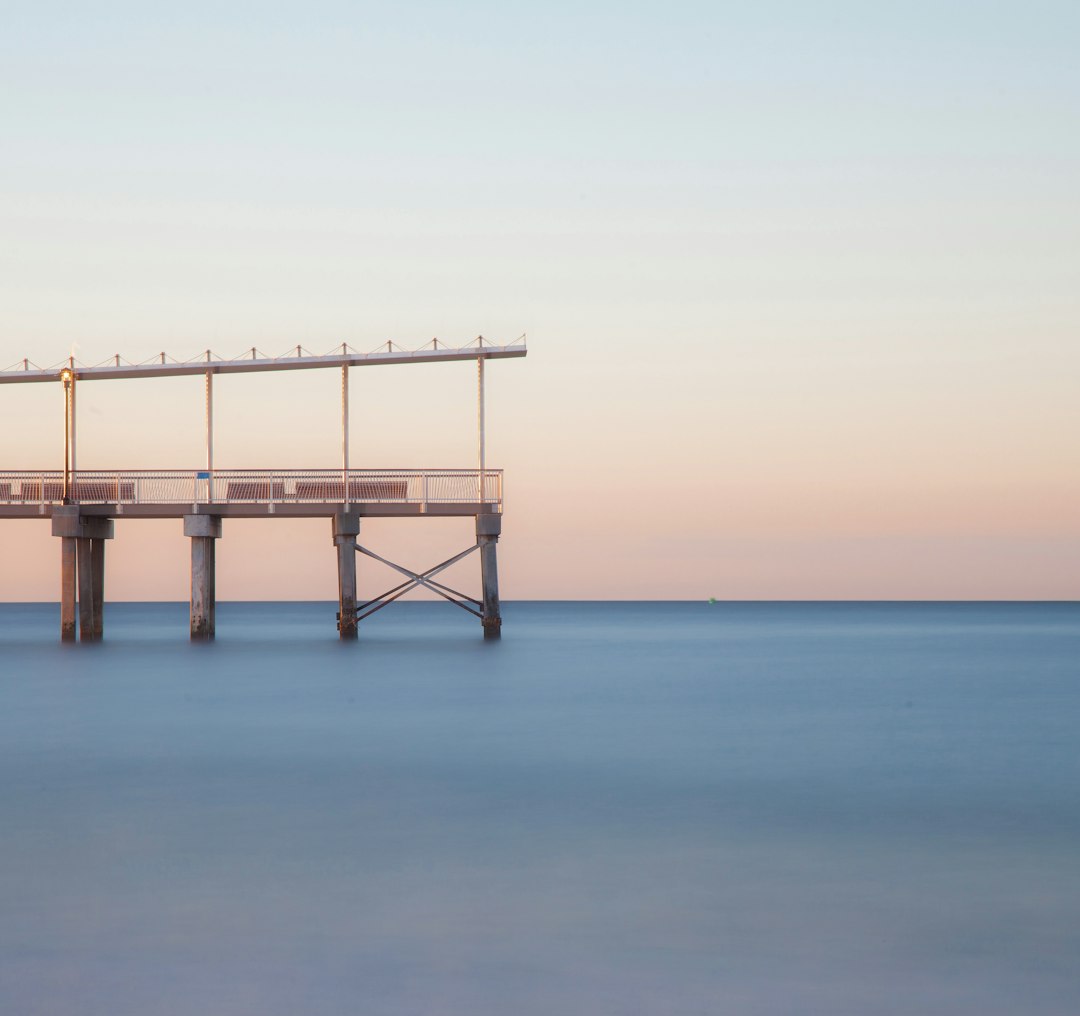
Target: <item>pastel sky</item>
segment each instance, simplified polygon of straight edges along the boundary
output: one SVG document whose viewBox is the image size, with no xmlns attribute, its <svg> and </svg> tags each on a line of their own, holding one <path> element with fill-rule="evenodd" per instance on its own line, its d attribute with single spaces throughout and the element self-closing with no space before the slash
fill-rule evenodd
<svg viewBox="0 0 1080 1016">
<path fill-rule="evenodd" d="M 505 598 L 1075 598 L 1080 595 L 1080 60 L 1080 6 L 1066 2 L 511 3 L 39 2 L 4 5 L 0 41 L 0 364 L 128 356 L 334 347 L 529 336 L 529 358 L 490 365 L 488 463 L 506 468 L 506 517 L 500 551 Z M 354 370 L 354 465 L 473 466 L 475 367 L 450 365 Z M 223 378 L 217 388 L 217 466 L 333 467 L 338 460 L 336 372 Z M 190 378 L 80 386 L 80 464 L 86 467 L 200 467 L 202 383 Z M 229 522 L 218 553 L 221 598 L 333 598 L 334 564 L 327 522 Z M 109 548 L 108 599 L 186 599 L 188 547 L 178 523 L 126 521 Z M 58 386 L 0 386 L 0 469 L 61 467 L 63 410 Z M 43 522 L 0 522 L 0 599 L 57 599 L 60 550 Z M 471 542 L 468 523 L 369 522 L 364 542 L 408 564 L 425 567 Z M 391 576 L 364 574 L 371 591 Z"/>
</svg>

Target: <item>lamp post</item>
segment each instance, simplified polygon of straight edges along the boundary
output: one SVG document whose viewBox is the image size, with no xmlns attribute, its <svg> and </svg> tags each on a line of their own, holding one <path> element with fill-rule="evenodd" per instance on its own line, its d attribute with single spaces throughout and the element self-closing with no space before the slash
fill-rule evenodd
<svg viewBox="0 0 1080 1016">
<path fill-rule="evenodd" d="M 64 464 L 62 502 L 65 506 L 71 503 L 70 476 L 71 428 L 71 418 L 72 398 L 74 382 L 74 371 L 69 367 L 65 367 L 60 371 L 59 376 L 64 388 L 65 414 L 64 455 Z"/>
<path fill-rule="evenodd" d="M 479 356 L 477 360 L 478 370 L 477 436 L 478 454 L 478 503 L 483 504 L 485 495 L 485 469 L 486 465 L 485 430 L 485 359 Z"/>
</svg>

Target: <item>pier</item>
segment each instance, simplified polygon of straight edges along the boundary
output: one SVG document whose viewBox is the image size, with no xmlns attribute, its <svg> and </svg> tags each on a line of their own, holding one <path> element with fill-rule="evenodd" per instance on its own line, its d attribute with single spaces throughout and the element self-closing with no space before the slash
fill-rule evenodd
<svg viewBox="0 0 1080 1016">
<path fill-rule="evenodd" d="M 415 589 L 426 589 L 478 618 L 486 639 L 501 636 L 497 555 L 503 511 L 503 471 L 486 466 L 485 365 L 487 360 L 527 355 L 524 340 L 499 346 L 481 338 L 466 346 L 452 347 L 435 341 L 413 352 L 388 343 L 366 354 L 346 346 L 319 357 L 297 346 L 282 357 L 267 357 L 254 348 L 244 357 L 227 360 L 208 352 L 192 360 L 178 361 L 163 355 L 136 365 L 115 357 L 95 366 L 78 365 L 72 358 L 53 368 L 41 368 L 26 360 L 0 373 L 0 383 L 52 383 L 62 386 L 64 413 L 63 469 L 48 470 L 0 470 L 0 518 L 47 519 L 60 543 L 60 638 L 65 641 L 95 641 L 104 637 L 105 548 L 117 525 L 140 519 L 177 519 L 191 545 L 190 637 L 197 641 L 215 637 L 216 542 L 224 537 L 227 519 L 326 518 L 337 564 L 338 592 L 337 628 L 340 639 L 356 639 L 359 622 Z M 349 370 L 354 366 L 473 360 L 477 366 L 477 463 L 475 468 L 353 469 L 349 447 Z M 214 467 L 213 379 L 216 374 L 320 368 L 340 368 L 342 433 L 340 469 L 218 469 Z M 202 375 L 206 393 L 206 461 L 202 468 L 179 470 L 78 470 L 76 386 L 92 379 Z M 421 573 L 385 559 L 360 541 L 364 518 L 440 518 L 474 517 L 475 543 Z M 357 559 L 360 554 L 381 562 L 403 577 L 399 584 L 368 601 L 357 597 Z M 481 595 L 475 598 L 445 585 L 436 576 L 474 552 L 479 560 Z"/>
</svg>

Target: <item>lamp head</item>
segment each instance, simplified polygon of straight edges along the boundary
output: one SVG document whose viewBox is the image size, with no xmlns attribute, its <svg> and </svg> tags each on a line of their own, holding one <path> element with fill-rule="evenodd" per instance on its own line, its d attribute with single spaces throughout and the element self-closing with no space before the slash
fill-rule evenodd
<svg viewBox="0 0 1080 1016">
<path fill-rule="evenodd" d="M 73 371 L 68 367 L 64 367 L 59 373 L 59 378 L 65 386 L 69 385 L 73 379 Z"/>
</svg>

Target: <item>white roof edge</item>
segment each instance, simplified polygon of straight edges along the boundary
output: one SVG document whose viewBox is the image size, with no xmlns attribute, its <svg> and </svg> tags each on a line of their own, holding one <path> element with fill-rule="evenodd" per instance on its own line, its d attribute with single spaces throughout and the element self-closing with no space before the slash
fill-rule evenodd
<svg viewBox="0 0 1080 1016">
<path fill-rule="evenodd" d="M 258 357 L 250 359 L 169 361 L 164 363 L 120 364 L 107 363 L 89 367 L 75 365 L 73 369 L 76 380 L 113 379 L 155 376 L 175 376 L 324 368 L 340 366 L 362 366 L 520 357 L 527 355 L 526 345 L 521 340 L 507 345 L 491 345 L 449 348 L 426 348 L 414 351 L 394 350 L 365 353 L 351 352 L 293 357 Z M 57 381 L 64 364 L 53 368 L 28 370 L 17 367 L 0 372 L 0 384 Z"/>
</svg>

